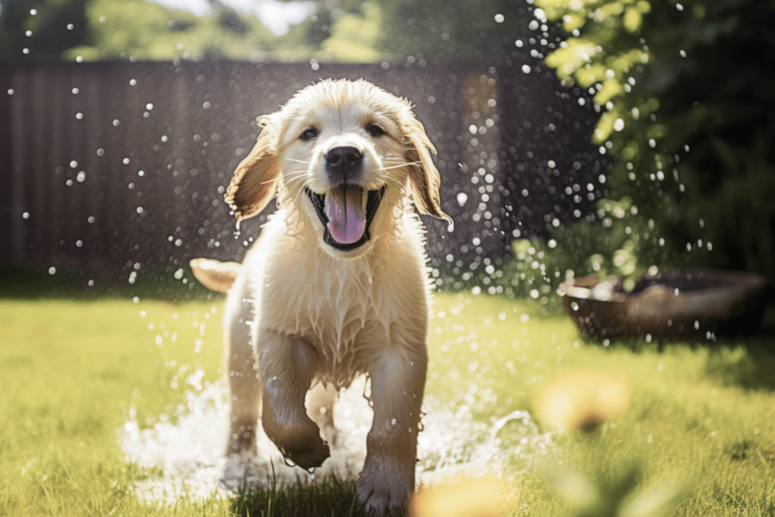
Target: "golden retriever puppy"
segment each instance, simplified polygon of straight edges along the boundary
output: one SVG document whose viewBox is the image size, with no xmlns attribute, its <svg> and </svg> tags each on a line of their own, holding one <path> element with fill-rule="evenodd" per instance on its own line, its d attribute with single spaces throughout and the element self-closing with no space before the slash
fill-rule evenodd
<svg viewBox="0 0 775 517">
<path fill-rule="evenodd" d="M 210 284 L 231 283 L 225 313 L 225 346 L 231 393 L 231 424 L 228 452 L 255 451 L 256 426 L 260 416 L 264 430 L 286 459 L 307 470 L 321 465 L 330 453 L 319 426 L 333 440 L 332 406 L 339 389 L 348 386 L 359 372 L 370 378 L 374 418 L 367 440 L 367 456 L 357 484 L 358 497 L 369 513 L 381 514 L 403 505 L 415 487 L 416 444 L 427 366 L 426 335 L 430 289 L 426 269 L 423 230 L 418 216 L 410 208 L 413 203 L 418 212 L 449 220 L 439 205 L 439 175 L 432 160 L 435 150 L 408 103 L 366 81 L 324 80 L 297 92 L 278 112 L 257 119 L 263 129 L 252 152 L 239 165 L 225 195 L 238 221 L 258 214 L 275 195 L 279 204 L 237 273 L 231 267 Z M 219 269 L 211 264 L 197 273 L 205 277 Z"/>
</svg>

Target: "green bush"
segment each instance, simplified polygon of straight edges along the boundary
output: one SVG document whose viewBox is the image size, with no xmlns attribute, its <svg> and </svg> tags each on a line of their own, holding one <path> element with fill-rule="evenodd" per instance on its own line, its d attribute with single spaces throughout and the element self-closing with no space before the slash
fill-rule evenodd
<svg viewBox="0 0 775 517">
<path fill-rule="evenodd" d="M 775 156 L 773 152 L 775 105 L 775 56 L 768 51 L 775 36 L 772 1 L 732 0 L 721 2 L 690 0 L 682 3 L 635 0 L 536 0 L 536 17 L 561 23 L 570 36 L 544 60 L 565 84 L 589 89 L 602 111 L 593 139 L 608 158 L 607 196 L 619 202 L 601 201 L 595 223 L 578 223 L 552 236 L 558 244 L 555 251 L 574 259 L 579 270 L 597 263 L 601 274 L 615 272 L 631 279 L 653 264 L 665 267 L 708 266 L 752 271 L 775 279 L 775 204 L 767 201 L 775 194 Z M 623 214 L 620 218 L 604 208 L 609 206 Z"/>
</svg>

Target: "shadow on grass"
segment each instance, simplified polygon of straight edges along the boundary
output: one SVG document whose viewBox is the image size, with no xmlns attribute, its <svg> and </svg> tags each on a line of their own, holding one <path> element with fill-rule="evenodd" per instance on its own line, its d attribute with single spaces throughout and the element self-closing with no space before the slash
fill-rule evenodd
<svg viewBox="0 0 775 517">
<path fill-rule="evenodd" d="M 240 491 L 231 500 L 230 512 L 241 517 L 255 516 L 276 517 L 365 517 L 364 509 L 357 501 L 356 478 L 341 479 L 333 475 L 328 475 L 320 483 L 308 484 L 298 480 L 294 485 L 285 485 L 280 488 L 270 487 L 258 487 Z M 392 514 L 396 517 L 407 517 L 408 513 L 403 510 Z"/>
<path fill-rule="evenodd" d="M 705 366 L 705 373 L 728 386 L 735 386 L 748 390 L 756 390 L 775 391 L 775 304 L 771 303 L 766 310 L 758 333 L 752 336 L 720 336 L 714 341 L 669 343 L 665 342 L 648 342 L 643 338 L 637 338 L 615 341 L 607 345 L 581 334 L 578 335 L 587 345 L 605 347 L 611 350 L 626 349 L 638 354 L 649 351 L 662 351 L 669 347 L 677 346 L 695 349 L 703 348 L 709 350 Z"/>
<path fill-rule="evenodd" d="M 25 266 L 14 266 L 0 267 L 0 299 L 34 300 L 39 299 L 63 299 L 92 300 L 108 298 L 119 299 L 130 299 L 137 297 L 145 300 L 149 299 L 179 302 L 198 300 L 213 300 L 222 299 L 223 295 L 209 290 L 200 284 L 194 277 L 189 265 L 163 268 L 143 268 L 135 272 L 130 284 L 129 273 L 111 281 L 100 280 L 94 281 L 85 272 L 57 270 L 53 275 L 46 270 Z"/>
<path fill-rule="evenodd" d="M 737 386 L 747 390 L 758 390 L 775 391 L 775 336 L 771 336 L 767 339 L 757 336 L 744 342 L 727 344 L 727 346 L 712 349 L 707 359 L 705 370 L 708 375 L 717 378 L 725 385 Z"/>
</svg>

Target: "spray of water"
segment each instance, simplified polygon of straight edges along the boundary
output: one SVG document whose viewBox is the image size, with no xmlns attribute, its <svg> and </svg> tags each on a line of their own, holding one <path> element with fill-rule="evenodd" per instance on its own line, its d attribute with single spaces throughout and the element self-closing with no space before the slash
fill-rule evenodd
<svg viewBox="0 0 775 517">
<path fill-rule="evenodd" d="M 258 434 L 258 456 L 224 456 L 228 425 L 227 391 L 223 383 L 208 384 L 199 392 L 187 391 L 185 409 L 177 415 L 177 422 L 161 421 L 151 428 L 141 429 L 136 419 L 130 418 L 121 429 L 121 444 L 128 460 L 145 467 L 154 467 L 164 473 L 159 477 L 139 481 L 136 486 L 139 498 L 150 501 L 176 501 L 183 493 L 195 498 L 227 497 L 239 488 L 271 484 L 273 478 L 279 484 L 295 482 L 299 478 L 305 482 L 315 482 L 331 473 L 344 477 L 357 474 L 362 468 L 366 453 L 365 444 L 373 413 L 363 396 L 365 380 L 360 378 L 347 390 L 343 391 L 334 409 L 338 440 L 331 448 L 331 457 L 312 474 L 285 463 L 280 453 L 260 428 Z M 527 412 L 516 411 L 489 424 L 478 422 L 470 416 L 466 405 L 453 411 L 442 409 L 429 411 L 423 420 L 424 427 L 418 438 L 418 452 L 417 481 L 426 485 L 461 472 L 471 475 L 491 473 L 500 476 L 512 476 L 521 469 L 507 466 L 507 460 L 517 454 L 519 465 L 526 469 L 536 459 L 532 455 L 545 453 L 552 443 L 550 435 L 539 431 Z"/>
</svg>

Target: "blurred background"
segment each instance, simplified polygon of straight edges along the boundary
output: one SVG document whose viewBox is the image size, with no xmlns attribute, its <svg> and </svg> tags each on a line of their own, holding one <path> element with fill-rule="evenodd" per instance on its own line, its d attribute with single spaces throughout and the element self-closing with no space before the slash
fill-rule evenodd
<svg viewBox="0 0 775 517">
<path fill-rule="evenodd" d="M 630 290 L 643 272 L 691 266 L 742 270 L 775 277 L 773 102 L 772 2 L 736 0 L 726 2 L 564 1 L 389 1 L 163 0 L 3 0 L 0 25 L 0 264 L 82 272 L 84 281 L 124 282 L 153 269 L 174 268 L 197 256 L 239 260 L 264 218 L 253 220 L 238 237 L 221 195 L 235 166 L 248 152 L 257 134 L 255 117 L 275 110 L 296 90 L 322 77 L 366 78 L 412 101 L 439 150 L 443 207 L 455 220 L 454 230 L 429 219 L 429 249 L 439 287 L 477 286 L 492 293 L 530 294 L 549 305 L 556 286 L 570 276 L 619 274 Z"/>
</svg>

